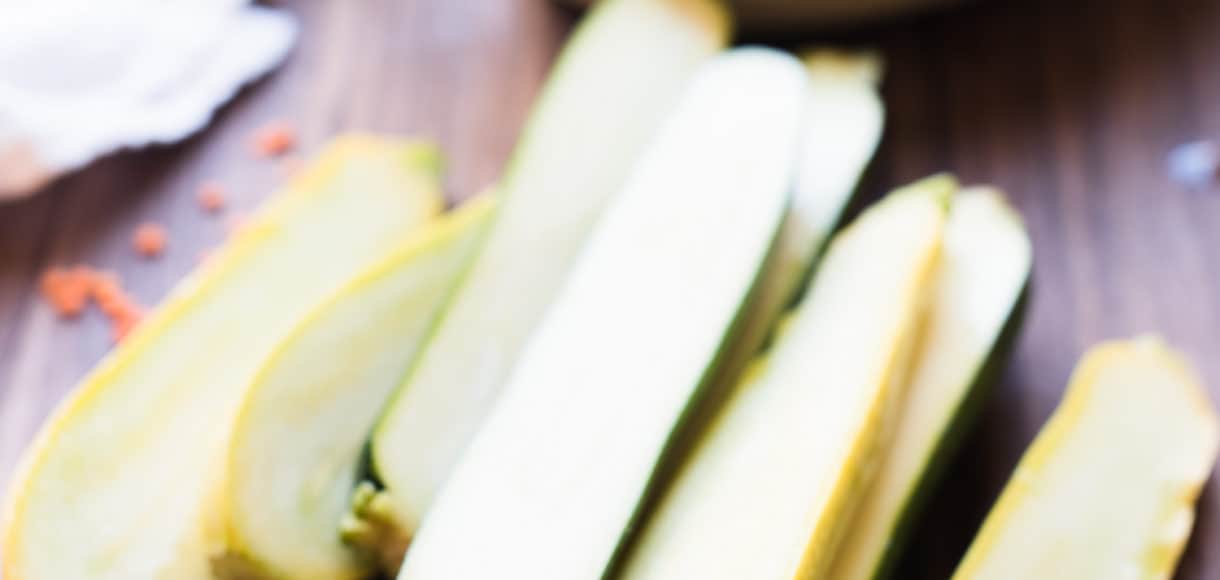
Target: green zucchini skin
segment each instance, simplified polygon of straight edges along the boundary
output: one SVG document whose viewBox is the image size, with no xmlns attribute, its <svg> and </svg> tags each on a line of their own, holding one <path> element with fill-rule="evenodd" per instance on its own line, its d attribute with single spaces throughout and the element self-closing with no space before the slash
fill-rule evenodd
<svg viewBox="0 0 1220 580">
<path fill-rule="evenodd" d="M 706 381 L 681 418 L 663 455 L 664 459 L 655 471 L 645 496 L 623 536 L 604 577 L 613 578 L 620 576 L 631 547 L 642 530 L 641 519 L 654 509 L 682 466 L 682 457 L 686 457 L 728 398 L 747 364 L 768 347 L 775 337 L 777 321 L 796 307 L 815 274 L 818 264 L 825 253 L 834 234 L 844 227 L 866 204 L 868 197 L 864 193 L 877 171 L 875 151 L 881 140 L 880 133 L 872 144 L 871 153 L 858 168 L 854 185 L 837 208 L 829 227 L 820 238 L 815 239 L 813 248 L 796 273 L 783 264 L 781 247 L 787 228 L 800 218 L 790 212 L 777 233 L 770 253 L 755 280 L 755 284 L 731 332 L 732 340 L 723 347 L 717 357 L 717 369 L 712 369 Z M 766 291 L 772 287 L 784 289 L 779 300 L 766 300 Z M 884 127 L 885 111 L 883 107 L 879 110 L 882 131 Z M 794 188 L 800 180 L 794 175 Z M 806 49 L 811 53 L 819 49 Z"/>
<path fill-rule="evenodd" d="M 613 0 L 601 4 L 576 26 L 543 85 L 498 185 L 503 204 L 480 255 L 457 291 L 433 337 L 388 403 L 366 446 L 351 514 L 341 530 L 344 540 L 382 561 L 385 570 L 395 571 L 440 484 L 485 415 L 525 344 L 572 268 L 592 228 L 623 185 L 634 162 L 702 64 L 727 47 L 732 24 L 719 0 Z M 491 333 L 465 350 L 466 338 L 481 336 L 474 319 L 498 320 L 487 329 Z M 501 308 L 499 294 L 520 294 Z M 635 36 L 643 37 L 628 50 L 623 43 Z M 436 421 L 419 421 L 413 410 Z M 542 267 L 524 269 L 533 260 Z M 437 425 L 413 429 L 403 425 Z M 608 93 L 612 101 L 597 102 Z M 449 396 L 448 405 L 435 402 Z"/>
<path fill-rule="evenodd" d="M 913 492 L 898 519 L 890 542 L 872 577 L 876 580 L 886 580 L 898 577 L 897 568 L 923 513 L 965 441 L 980 419 L 982 411 L 994 385 L 1003 374 L 1014 352 L 1023 328 L 1027 308 L 1032 292 L 1032 274 L 1027 274 L 1024 284 L 997 338 L 954 413 L 953 418 L 942 432 L 926 468 L 913 488 Z"/>
<path fill-rule="evenodd" d="M 649 478 L 642 496 L 621 535 L 602 578 L 615 578 L 619 576 L 631 546 L 642 530 L 645 517 L 660 501 L 682 465 L 680 458 L 688 455 L 703 429 L 730 392 L 736 378 L 761 345 L 765 336 L 749 331 L 760 304 L 759 297 L 768 281 L 767 274 L 775 271 L 779 237 L 782 230 L 781 226 L 775 233 L 767 255 L 756 272 L 750 289 L 734 316 L 733 321 L 718 348 L 712 364 L 706 368 L 698 386 L 674 425 Z M 743 344 L 743 340 L 754 342 Z"/>
</svg>

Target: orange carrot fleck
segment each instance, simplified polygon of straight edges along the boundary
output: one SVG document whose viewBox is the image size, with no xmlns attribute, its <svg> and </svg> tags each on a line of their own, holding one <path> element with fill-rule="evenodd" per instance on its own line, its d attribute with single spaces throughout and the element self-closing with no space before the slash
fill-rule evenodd
<svg viewBox="0 0 1220 580">
<path fill-rule="evenodd" d="M 226 197 L 224 189 L 219 183 L 213 182 L 206 182 L 200 188 L 198 195 L 198 201 L 201 208 L 208 213 L 217 213 L 224 209 L 226 202 Z"/>
<path fill-rule="evenodd" d="M 129 299 L 120 284 L 116 274 L 109 272 L 98 272 L 93 277 L 90 289 L 92 298 L 105 313 L 110 314 L 112 310 L 129 301 Z"/>
<path fill-rule="evenodd" d="M 43 274 L 40 284 L 40 289 L 44 299 L 56 312 L 61 318 L 73 318 L 80 315 L 87 305 L 88 297 L 88 290 L 87 271 L 79 267 L 69 269 L 63 268 L 50 268 Z"/>
<path fill-rule="evenodd" d="M 117 342 L 127 335 L 143 318 L 143 309 L 123 288 L 117 275 L 112 272 L 95 270 L 86 266 L 76 266 L 71 268 L 51 268 L 44 272 L 40 284 L 40 290 L 45 300 L 63 317 L 74 317 L 82 313 L 92 298 L 110 322 L 112 338 Z"/>
<path fill-rule="evenodd" d="M 123 338 L 139 321 L 143 315 L 143 310 L 122 286 L 117 275 L 112 272 L 99 271 L 92 273 L 90 280 L 90 293 L 100 309 L 110 321 L 112 338 L 117 342 Z"/>
<path fill-rule="evenodd" d="M 264 125 L 255 132 L 252 143 L 253 149 L 256 156 L 264 158 L 276 157 L 286 153 L 295 147 L 297 137 L 294 129 L 287 123 L 283 121 L 275 121 Z"/>
<path fill-rule="evenodd" d="M 136 229 L 133 238 L 133 244 L 136 251 L 142 256 L 148 258 L 159 256 L 164 252 L 167 244 L 167 234 L 164 227 L 151 222 L 142 224 Z"/>
</svg>

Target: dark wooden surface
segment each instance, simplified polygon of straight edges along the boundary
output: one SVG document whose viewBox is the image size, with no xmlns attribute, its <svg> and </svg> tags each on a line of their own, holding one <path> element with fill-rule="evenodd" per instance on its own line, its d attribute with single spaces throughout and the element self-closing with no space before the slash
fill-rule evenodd
<svg viewBox="0 0 1220 580">
<path fill-rule="evenodd" d="M 852 31 L 761 39 L 793 44 L 832 40 L 881 46 L 889 60 L 885 94 L 890 112 L 886 138 L 869 185 L 870 194 L 938 170 L 954 170 L 968 182 L 991 182 L 1006 189 L 1027 220 L 1036 246 L 1035 294 L 1016 356 L 919 528 L 901 578 L 946 578 L 1020 454 L 1057 402 L 1072 365 L 1086 346 L 1103 339 L 1156 331 L 1190 354 L 1220 400 L 1220 191 L 1188 192 L 1168 181 L 1163 158 L 1172 146 L 1195 138 L 1220 138 L 1220 3 L 1208 1 L 981 0 L 958 9 Z M 250 159 L 246 152 L 249 133 L 264 121 L 284 117 L 299 126 L 306 154 L 336 132 L 356 129 L 431 136 L 450 153 L 449 187 L 454 197 L 469 196 L 496 176 L 510 150 L 521 121 L 572 19 L 543 0 L 376 0 L 286 3 L 304 22 L 302 41 L 286 67 L 243 93 L 205 133 L 178 146 L 114 156 L 62 181 L 34 199 L 0 207 L 0 482 L 6 482 L 18 455 L 48 411 L 110 347 L 105 322 L 93 313 L 76 322 L 60 322 L 36 297 L 37 274 L 48 265 L 86 263 L 119 271 L 140 299 L 152 304 L 195 264 L 198 253 L 222 239 L 224 218 L 204 217 L 195 204 L 195 188 L 205 179 L 218 179 L 232 191 L 233 213 L 252 206 L 281 180 L 278 164 Z M 1178 578 L 1220 578 L 1220 506 L 1213 481 L 1203 499 L 1198 525 Z M 131 229 L 148 218 L 168 224 L 172 232 L 169 253 L 158 261 L 142 262 L 128 249 Z"/>
</svg>

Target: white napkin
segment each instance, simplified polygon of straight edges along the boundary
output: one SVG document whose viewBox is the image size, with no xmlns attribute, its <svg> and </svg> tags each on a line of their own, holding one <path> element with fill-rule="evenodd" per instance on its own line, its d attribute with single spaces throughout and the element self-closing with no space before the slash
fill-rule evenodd
<svg viewBox="0 0 1220 580">
<path fill-rule="evenodd" d="M 251 5 L 245 0 L 0 0 L 0 200 L 32 193 L 59 174 L 78 168 L 113 150 L 181 140 L 204 126 L 217 107 L 233 96 L 241 86 L 273 68 L 284 58 L 296 38 L 296 21 L 280 10 Z"/>
</svg>

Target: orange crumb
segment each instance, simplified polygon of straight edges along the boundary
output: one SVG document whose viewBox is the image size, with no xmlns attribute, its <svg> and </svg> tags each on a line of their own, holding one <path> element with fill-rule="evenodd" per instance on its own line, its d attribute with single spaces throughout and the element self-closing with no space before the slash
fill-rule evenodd
<svg viewBox="0 0 1220 580">
<path fill-rule="evenodd" d="M 276 157 L 286 153 L 295 147 L 297 137 L 294 129 L 287 123 L 283 121 L 276 121 L 265 124 L 255 132 L 252 143 L 254 154 L 259 157 L 265 158 Z"/>
<path fill-rule="evenodd" d="M 148 222 L 140 225 L 135 231 L 133 238 L 133 244 L 136 251 L 143 257 L 155 257 L 161 255 L 164 251 L 167 244 L 167 234 L 164 227 L 154 223 Z"/>
<path fill-rule="evenodd" d="M 40 287 L 44 299 L 63 317 L 74 317 L 83 312 L 91 298 L 110 321 L 112 338 L 117 342 L 129 333 L 143 317 L 143 309 L 123 288 L 117 275 L 112 272 L 95 270 L 86 266 L 77 266 L 70 268 L 49 268 L 42 276 Z"/>
<path fill-rule="evenodd" d="M 130 300 L 121 286 L 116 275 L 110 272 L 98 272 L 93 276 L 90 291 L 92 297 L 102 310 L 109 315 L 114 309 L 119 308 Z"/>
<path fill-rule="evenodd" d="M 219 183 L 213 182 L 206 182 L 200 188 L 198 195 L 198 201 L 201 208 L 210 213 L 217 213 L 225 208 L 226 201 L 226 197 L 224 189 Z"/>
<path fill-rule="evenodd" d="M 43 274 L 40 284 L 40 289 L 44 298 L 60 317 L 67 318 L 73 318 L 80 315 L 86 307 L 89 295 L 87 269 L 76 267 L 71 269 L 63 268 L 50 268 Z"/>
<path fill-rule="evenodd" d="M 110 321 L 112 338 L 117 342 L 123 338 L 139 321 L 143 315 L 143 310 L 133 298 L 124 290 L 116 273 L 103 271 L 93 271 L 89 280 L 90 294 L 100 309 Z"/>
</svg>

